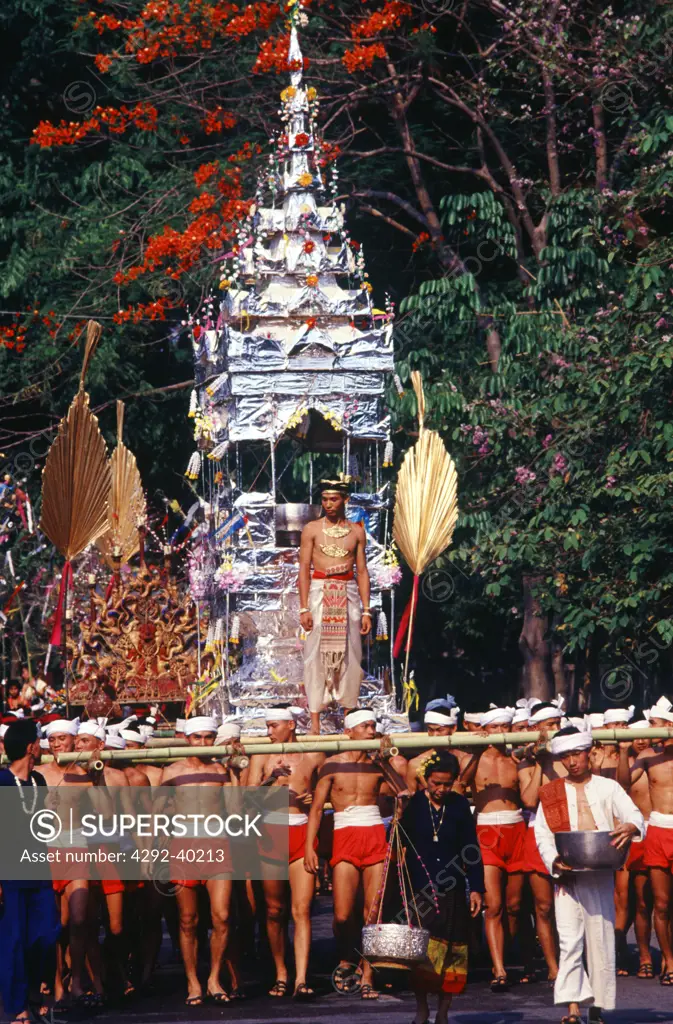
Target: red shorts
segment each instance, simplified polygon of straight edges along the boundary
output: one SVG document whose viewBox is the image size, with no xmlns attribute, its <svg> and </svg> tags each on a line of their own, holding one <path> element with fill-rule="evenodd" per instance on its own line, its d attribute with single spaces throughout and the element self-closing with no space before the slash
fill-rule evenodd
<svg viewBox="0 0 673 1024">
<path fill-rule="evenodd" d="M 673 829 L 663 828 L 649 824 L 644 842 L 644 852 L 643 861 L 646 868 L 662 868 L 673 872 Z"/>
<path fill-rule="evenodd" d="M 645 840 L 637 840 L 632 842 L 625 867 L 628 870 L 635 873 L 641 872 L 642 873 L 647 872 L 648 868 L 645 862 Z"/>
<path fill-rule="evenodd" d="M 57 872 L 65 874 L 68 873 L 71 877 L 63 878 L 52 878 L 52 886 L 56 893 L 60 895 L 64 893 L 68 885 L 82 877 L 82 865 L 75 863 L 65 861 L 66 848 L 62 847 L 50 848 L 51 852 L 62 858 L 63 862 L 58 864 L 53 863 L 50 865 L 52 876 Z M 88 853 L 88 847 L 68 847 L 67 852 L 74 855 L 79 854 L 83 855 Z M 84 879 L 88 881 L 91 879 Z"/>
<path fill-rule="evenodd" d="M 128 883 L 118 878 L 106 878 L 94 880 L 92 884 L 100 887 L 105 896 L 121 893 L 125 891 Z"/>
<path fill-rule="evenodd" d="M 299 860 L 303 860 L 304 856 L 308 822 L 301 825 L 293 825 L 289 826 L 288 846 L 288 862 L 291 864 Z M 316 835 L 313 846 L 316 851 L 318 847 L 318 838 Z"/>
<path fill-rule="evenodd" d="M 523 854 L 524 864 L 523 871 L 526 873 L 538 873 L 550 877 L 539 852 L 535 836 L 535 830 L 533 826 L 526 827 L 526 833 L 523 846 Z"/>
<path fill-rule="evenodd" d="M 333 853 L 330 863 L 333 868 L 340 862 L 348 862 L 360 869 L 369 866 L 383 862 L 386 856 L 387 848 L 386 830 L 383 823 L 369 826 L 349 826 L 334 830 L 333 847 Z"/>
<path fill-rule="evenodd" d="M 513 824 L 501 825 L 476 825 L 476 829 L 484 866 L 495 866 L 510 873 L 525 871 L 525 846 L 526 834 L 528 830 L 525 823 L 521 821 Z"/>
<path fill-rule="evenodd" d="M 172 877 L 171 882 L 187 888 L 194 888 L 211 880 L 222 880 L 223 875 L 230 875 L 233 871 L 229 842 L 220 838 L 173 838 L 170 847 L 170 865 L 173 873 L 177 875 L 180 869 L 189 867 L 190 863 L 199 865 L 199 872 L 203 877 L 196 879 Z"/>
</svg>

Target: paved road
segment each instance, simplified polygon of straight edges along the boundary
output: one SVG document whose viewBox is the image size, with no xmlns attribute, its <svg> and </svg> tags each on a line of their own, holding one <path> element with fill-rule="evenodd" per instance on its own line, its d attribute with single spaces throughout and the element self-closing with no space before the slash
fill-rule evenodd
<svg viewBox="0 0 673 1024">
<path fill-rule="evenodd" d="M 410 1024 L 414 1015 L 414 998 L 403 989 L 407 972 L 393 970 L 379 975 L 377 983 L 383 990 L 378 1002 L 365 1002 L 357 995 L 339 995 L 331 985 L 330 974 L 334 956 L 331 935 L 331 905 L 326 900 L 318 903 L 315 919 L 312 980 L 321 995 L 314 1003 L 298 1006 L 290 999 L 272 999 L 265 994 L 271 980 L 264 975 L 262 962 L 251 959 L 243 963 L 249 997 L 244 1003 L 231 1003 L 222 1007 L 206 1003 L 203 1007 L 187 1009 L 184 1005 L 184 977 L 181 966 L 172 956 L 169 942 L 165 943 L 156 977 L 154 994 L 138 998 L 122 1008 L 109 1008 L 95 1017 L 96 1024 L 175 1024 L 188 1021 L 205 1024 L 233 1021 L 243 1024 L 267 1024 L 274 1021 L 297 1024 Z M 563 1013 L 552 1005 L 552 992 L 545 981 L 530 986 L 514 985 L 508 993 L 496 995 L 489 992 L 487 968 L 476 968 L 464 995 L 454 1001 L 453 1024 L 558 1024 Z M 673 1021 L 673 989 L 661 987 L 657 980 L 647 981 L 629 978 L 618 980 L 618 1011 L 605 1015 L 609 1024 L 650 1024 Z"/>
</svg>

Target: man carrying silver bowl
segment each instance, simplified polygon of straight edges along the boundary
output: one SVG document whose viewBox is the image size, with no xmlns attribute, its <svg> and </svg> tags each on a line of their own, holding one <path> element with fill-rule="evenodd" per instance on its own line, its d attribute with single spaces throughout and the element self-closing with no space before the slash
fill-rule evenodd
<svg viewBox="0 0 673 1024">
<path fill-rule="evenodd" d="M 551 742 L 551 754 L 560 758 L 568 774 L 543 786 L 540 791 L 540 804 L 534 828 L 540 856 L 555 880 L 555 910 L 560 950 L 559 971 L 554 988 L 555 1005 L 567 1004 L 569 1009 L 561 1024 L 582 1024 L 580 1005 L 589 1005 L 589 1024 L 601 1024 L 603 1009 L 615 1009 L 616 994 L 614 870 L 603 866 L 590 871 L 591 862 L 587 854 L 584 868 L 579 867 L 582 852 L 574 849 L 573 866 L 563 860 L 559 853 L 561 846 L 583 846 L 572 833 L 587 833 L 586 849 L 604 844 L 617 850 L 627 847 L 631 839 L 644 834 L 644 816 L 616 780 L 592 774 L 589 762 L 592 739 L 590 732 L 569 726 L 556 733 Z M 592 849 L 595 864 L 606 865 L 605 849 L 602 858 Z M 582 960 L 586 952 L 586 970 Z"/>
</svg>

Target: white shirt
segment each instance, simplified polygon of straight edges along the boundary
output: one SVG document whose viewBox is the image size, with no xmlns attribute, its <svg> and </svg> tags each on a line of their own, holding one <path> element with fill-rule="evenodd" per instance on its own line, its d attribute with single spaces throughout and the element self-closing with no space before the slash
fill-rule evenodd
<svg viewBox="0 0 673 1024">
<path fill-rule="evenodd" d="M 630 823 L 636 825 L 642 839 L 645 831 L 644 818 L 634 802 L 617 781 L 603 776 L 593 775 L 585 786 L 586 798 L 597 827 L 598 831 L 612 831 L 615 827 L 615 817 L 622 823 Z M 541 857 L 547 869 L 551 873 L 552 865 L 558 854 L 553 833 L 547 823 L 542 802 L 538 807 L 534 827 L 536 840 Z M 566 780 L 565 787 L 571 831 L 578 831 L 577 789 Z"/>
</svg>

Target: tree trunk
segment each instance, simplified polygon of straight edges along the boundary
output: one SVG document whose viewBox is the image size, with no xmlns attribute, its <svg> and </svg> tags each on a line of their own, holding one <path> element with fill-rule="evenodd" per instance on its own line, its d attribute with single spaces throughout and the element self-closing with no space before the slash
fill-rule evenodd
<svg viewBox="0 0 673 1024">
<path fill-rule="evenodd" d="M 519 645 L 524 662 L 525 696 L 529 698 L 534 697 L 544 701 L 550 700 L 554 691 L 549 665 L 549 645 L 546 637 L 548 626 L 547 616 L 540 614 L 539 604 L 534 595 L 534 589 L 537 577 L 524 576 L 523 583 L 524 621 L 519 641 Z"/>
</svg>

